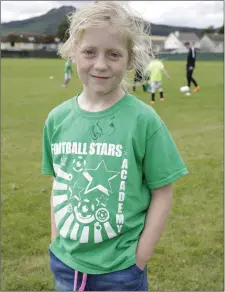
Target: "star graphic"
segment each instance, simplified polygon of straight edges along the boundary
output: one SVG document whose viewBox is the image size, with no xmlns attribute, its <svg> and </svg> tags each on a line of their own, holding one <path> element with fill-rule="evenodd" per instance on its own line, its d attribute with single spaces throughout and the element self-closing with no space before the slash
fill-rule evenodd
<svg viewBox="0 0 225 292">
<path fill-rule="evenodd" d="M 96 198 L 97 203 L 98 201 L 97 206 L 103 205 L 102 206 L 106 207 L 108 199 L 109 198 L 104 195 L 102 195 L 98 198 Z"/>
<path fill-rule="evenodd" d="M 76 181 L 73 187 L 70 191 L 71 192 L 70 199 L 77 199 L 75 200 L 80 201 L 81 199 L 80 195 L 81 193 L 84 189 L 85 188 L 83 188 L 78 185 L 78 181 Z"/>
<path fill-rule="evenodd" d="M 96 169 L 86 169 L 86 170 L 83 174 L 85 177 L 89 182 L 89 183 L 85 190 L 84 194 L 86 194 L 96 189 L 97 189 L 106 194 L 107 195 L 109 195 L 109 192 L 112 192 L 110 181 L 116 177 L 119 173 L 119 172 L 108 170 L 105 164 L 104 160 L 102 160 L 99 164 Z"/>
</svg>

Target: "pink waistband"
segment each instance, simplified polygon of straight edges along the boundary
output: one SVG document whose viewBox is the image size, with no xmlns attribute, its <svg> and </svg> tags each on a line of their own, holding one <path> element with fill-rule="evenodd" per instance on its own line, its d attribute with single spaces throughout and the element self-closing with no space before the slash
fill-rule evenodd
<svg viewBox="0 0 225 292">
<path fill-rule="evenodd" d="M 82 281 L 81 285 L 78 291 L 84 291 L 84 290 L 86 286 L 87 278 L 87 274 L 83 274 Z M 74 284 L 74 290 L 72 291 L 77 291 L 78 274 L 78 271 L 75 271 Z"/>
</svg>

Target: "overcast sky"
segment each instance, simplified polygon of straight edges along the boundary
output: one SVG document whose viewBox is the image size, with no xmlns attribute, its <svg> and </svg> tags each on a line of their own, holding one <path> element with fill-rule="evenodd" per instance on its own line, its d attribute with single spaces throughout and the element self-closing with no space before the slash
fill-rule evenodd
<svg viewBox="0 0 225 292">
<path fill-rule="evenodd" d="M 126 1 L 133 10 L 135 10 L 152 23 L 161 24 L 195 27 L 200 28 L 205 28 L 211 25 L 218 27 L 223 25 L 223 1 Z M 64 5 L 71 5 L 78 8 L 92 1 L 1 1 L 1 22 L 7 22 L 17 20 L 21 20 L 44 14 L 53 8 L 57 8 Z"/>
</svg>

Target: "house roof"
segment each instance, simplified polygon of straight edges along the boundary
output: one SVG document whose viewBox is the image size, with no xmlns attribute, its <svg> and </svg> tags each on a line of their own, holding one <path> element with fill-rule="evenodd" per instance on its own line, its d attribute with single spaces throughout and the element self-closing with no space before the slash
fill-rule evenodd
<svg viewBox="0 0 225 292">
<path fill-rule="evenodd" d="M 192 42 L 198 42 L 199 40 L 198 36 L 194 33 L 187 33 L 179 32 L 178 36 L 177 36 L 180 41 L 183 42 L 189 41 Z"/>
<path fill-rule="evenodd" d="M 154 41 L 164 41 L 168 38 L 166 36 L 154 35 L 150 35 L 151 40 Z"/>
<path fill-rule="evenodd" d="M 164 40 L 152 40 L 152 44 L 153 48 L 155 46 L 163 47 L 164 45 Z"/>
<path fill-rule="evenodd" d="M 206 36 L 207 36 L 214 42 L 224 42 L 224 35 L 222 34 L 206 34 Z"/>
</svg>

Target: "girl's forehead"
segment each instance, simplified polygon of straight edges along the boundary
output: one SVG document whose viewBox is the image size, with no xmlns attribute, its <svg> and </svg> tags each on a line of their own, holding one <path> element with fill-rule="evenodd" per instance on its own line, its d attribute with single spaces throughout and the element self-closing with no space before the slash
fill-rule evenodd
<svg viewBox="0 0 225 292">
<path fill-rule="evenodd" d="M 109 46 L 110 44 L 110 48 L 113 44 L 115 46 L 119 46 L 127 48 L 127 36 L 126 38 L 124 33 L 123 35 L 120 30 L 116 28 L 108 26 L 104 27 L 94 27 L 84 30 L 81 36 L 80 41 L 80 46 Z"/>
</svg>

